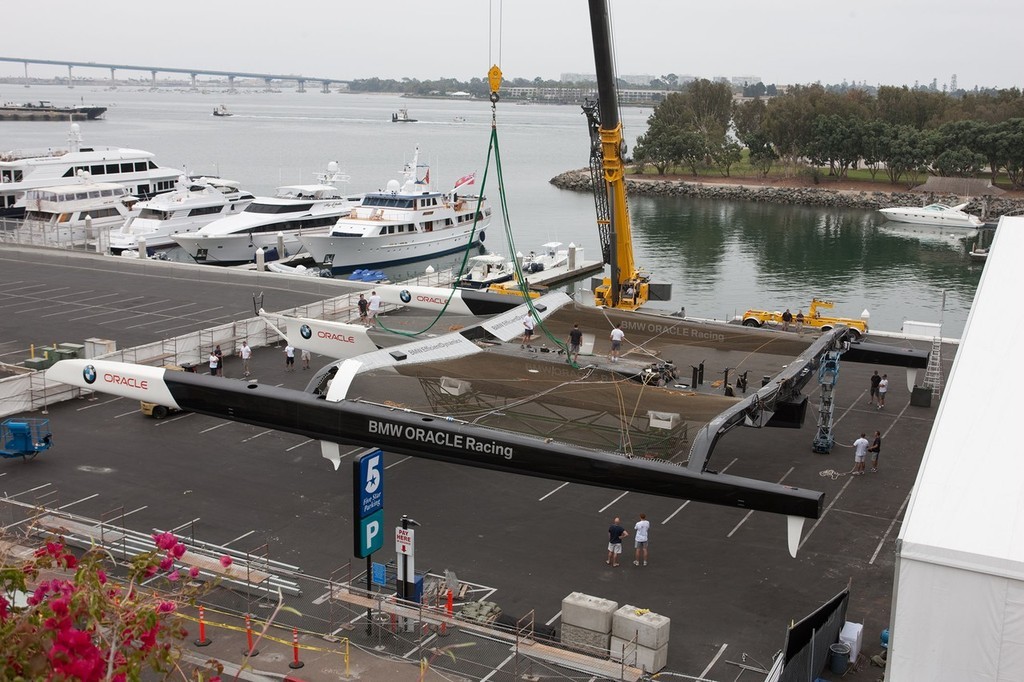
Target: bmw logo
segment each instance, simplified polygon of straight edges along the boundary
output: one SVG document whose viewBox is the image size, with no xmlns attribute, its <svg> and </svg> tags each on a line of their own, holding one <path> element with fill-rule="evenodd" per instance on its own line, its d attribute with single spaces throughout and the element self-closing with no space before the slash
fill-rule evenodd
<svg viewBox="0 0 1024 682">
<path fill-rule="evenodd" d="M 308 325 L 303 324 L 300 328 L 300 335 L 305 339 L 310 339 L 312 335 L 312 331 Z"/>
<path fill-rule="evenodd" d="M 411 300 L 411 293 L 407 290 L 402 290 L 399 295 L 400 298 L 403 303 L 409 303 Z"/>
<path fill-rule="evenodd" d="M 83 378 L 87 384 L 92 384 L 96 381 L 97 377 L 97 373 L 94 366 L 88 364 L 83 370 Z"/>
</svg>

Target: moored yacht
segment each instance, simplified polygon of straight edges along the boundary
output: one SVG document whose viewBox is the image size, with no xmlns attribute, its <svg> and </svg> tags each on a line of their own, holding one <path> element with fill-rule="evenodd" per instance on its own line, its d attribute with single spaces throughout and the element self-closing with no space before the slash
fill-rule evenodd
<svg viewBox="0 0 1024 682">
<path fill-rule="evenodd" d="M 63 245 L 98 239 L 101 235 L 124 222 L 137 198 L 129 194 L 128 187 L 115 183 L 93 183 L 84 178 L 79 183 L 27 190 L 26 195 L 28 209 L 18 230 L 27 242 Z"/>
<path fill-rule="evenodd" d="M 969 204 L 965 203 L 954 206 L 948 206 L 944 204 L 935 203 L 920 207 L 896 207 L 880 209 L 881 213 L 885 215 L 891 221 L 953 228 L 976 229 L 984 226 L 984 222 L 976 216 L 967 213 L 963 210 Z"/>
<path fill-rule="evenodd" d="M 217 219 L 193 233 L 172 235 L 172 239 L 184 249 L 197 263 L 217 265 L 236 265 L 254 262 L 256 249 L 275 250 L 278 258 L 294 255 L 302 250 L 301 237 L 311 233 L 318 234 L 326 233 L 341 217 L 346 215 L 362 200 L 362 195 L 345 195 L 331 183 L 346 180 L 335 162 L 331 162 L 326 173 L 316 174 L 320 183 L 309 185 L 294 185 L 278 187 L 275 197 L 257 197 L 241 213 Z"/>
<path fill-rule="evenodd" d="M 173 235 L 193 233 L 217 219 L 240 213 L 254 200 L 254 195 L 239 189 L 239 182 L 209 177 L 187 178 L 182 175 L 175 190 L 157 196 L 147 201 L 139 203 L 118 230 L 111 231 L 110 240 L 111 251 L 116 254 L 128 250 L 138 250 L 140 237 L 144 239 L 147 250 L 174 247 Z"/>
<path fill-rule="evenodd" d="M 73 183 L 77 177 L 87 174 L 96 182 L 117 183 L 126 186 L 131 194 L 144 199 L 173 188 L 181 170 L 161 167 L 154 162 L 152 153 L 139 150 L 114 147 L 82 147 L 79 123 L 73 123 L 68 137 L 69 149 L 29 150 L 16 150 L 0 153 L 0 217 L 21 217 L 26 211 L 25 191 Z"/>
<path fill-rule="evenodd" d="M 349 272 L 358 268 L 378 268 L 457 252 L 484 240 L 484 229 L 489 225 L 491 210 L 483 197 L 457 193 L 460 188 L 474 183 L 475 173 L 459 178 L 450 191 L 442 192 L 429 189 L 429 166 L 423 178 L 419 179 L 418 145 L 413 160 L 403 169 L 404 183 L 391 179 L 384 190 L 367 193 L 363 201 L 344 217 L 326 234 L 302 235 L 300 240 L 311 257 L 317 262 L 337 273 Z"/>
</svg>

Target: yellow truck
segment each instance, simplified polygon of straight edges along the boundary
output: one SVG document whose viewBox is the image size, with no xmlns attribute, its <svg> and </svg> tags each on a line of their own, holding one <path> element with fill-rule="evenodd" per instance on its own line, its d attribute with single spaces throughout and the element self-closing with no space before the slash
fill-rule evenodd
<svg viewBox="0 0 1024 682">
<path fill-rule="evenodd" d="M 163 419 L 175 412 L 180 411 L 174 408 L 145 401 L 140 401 L 140 410 L 143 415 L 151 417 L 155 419 Z M 178 371 L 195 372 L 196 370 L 194 366 L 187 363 L 181 366 L 175 365 L 164 365 L 164 369 Z"/>
<path fill-rule="evenodd" d="M 868 333 L 868 324 L 861 319 L 837 317 L 823 314 L 822 310 L 828 310 L 834 307 L 834 302 L 826 300 L 815 298 L 803 317 L 803 327 L 828 331 L 839 325 L 844 325 L 850 328 L 854 341 Z M 742 317 L 742 325 L 750 327 L 769 327 L 783 329 L 783 312 L 751 309 L 746 311 Z M 797 331 L 797 312 L 790 310 L 793 319 L 789 326 L 792 331 Z"/>
</svg>

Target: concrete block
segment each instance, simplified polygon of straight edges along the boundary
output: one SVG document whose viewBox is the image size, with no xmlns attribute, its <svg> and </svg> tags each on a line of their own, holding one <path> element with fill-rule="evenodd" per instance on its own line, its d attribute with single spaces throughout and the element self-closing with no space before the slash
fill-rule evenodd
<svg viewBox="0 0 1024 682">
<path fill-rule="evenodd" d="M 608 655 L 611 635 L 607 633 L 602 633 L 563 623 L 561 629 L 561 641 L 563 645 L 579 650 L 592 656 L 604 656 Z"/>
<path fill-rule="evenodd" d="M 597 632 L 610 633 L 612 628 L 612 617 L 618 606 L 617 602 L 576 592 L 574 592 L 563 599 L 561 620 L 563 624 L 567 624 Z"/>
<path fill-rule="evenodd" d="M 641 646 L 634 646 L 631 641 L 612 636 L 610 644 L 610 655 L 613 660 L 620 661 L 624 659 L 625 664 L 640 668 L 652 673 L 662 670 L 667 665 L 667 645 L 654 649 Z"/>
<path fill-rule="evenodd" d="M 612 635 L 626 641 L 632 640 L 636 634 L 638 644 L 651 649 L 658 649 L 668 644 L 670 629 L 670 618 L 651 612 L 647 612 L 640 615 L 636 613 L 637 607 L 630 605 L 625 605 L 614 613 L 612 628 Z"/>
</svg>

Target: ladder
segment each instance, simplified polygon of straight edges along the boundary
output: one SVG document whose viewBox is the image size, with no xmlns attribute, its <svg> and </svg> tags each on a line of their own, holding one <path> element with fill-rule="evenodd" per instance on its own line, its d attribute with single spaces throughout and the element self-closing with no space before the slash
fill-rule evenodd
<svg viewBox="0 0 1024 682">
<path fill-rule="evenodd" d="M 923 383 L 924 387 L 931 388 L 933 399 L 937 399 L 940 393 L 942 381 L 941 358 L 941 347 L 942 343 L 940 337 L 935 337 L 933 340 L 928 362 Z"/>
</svg>

